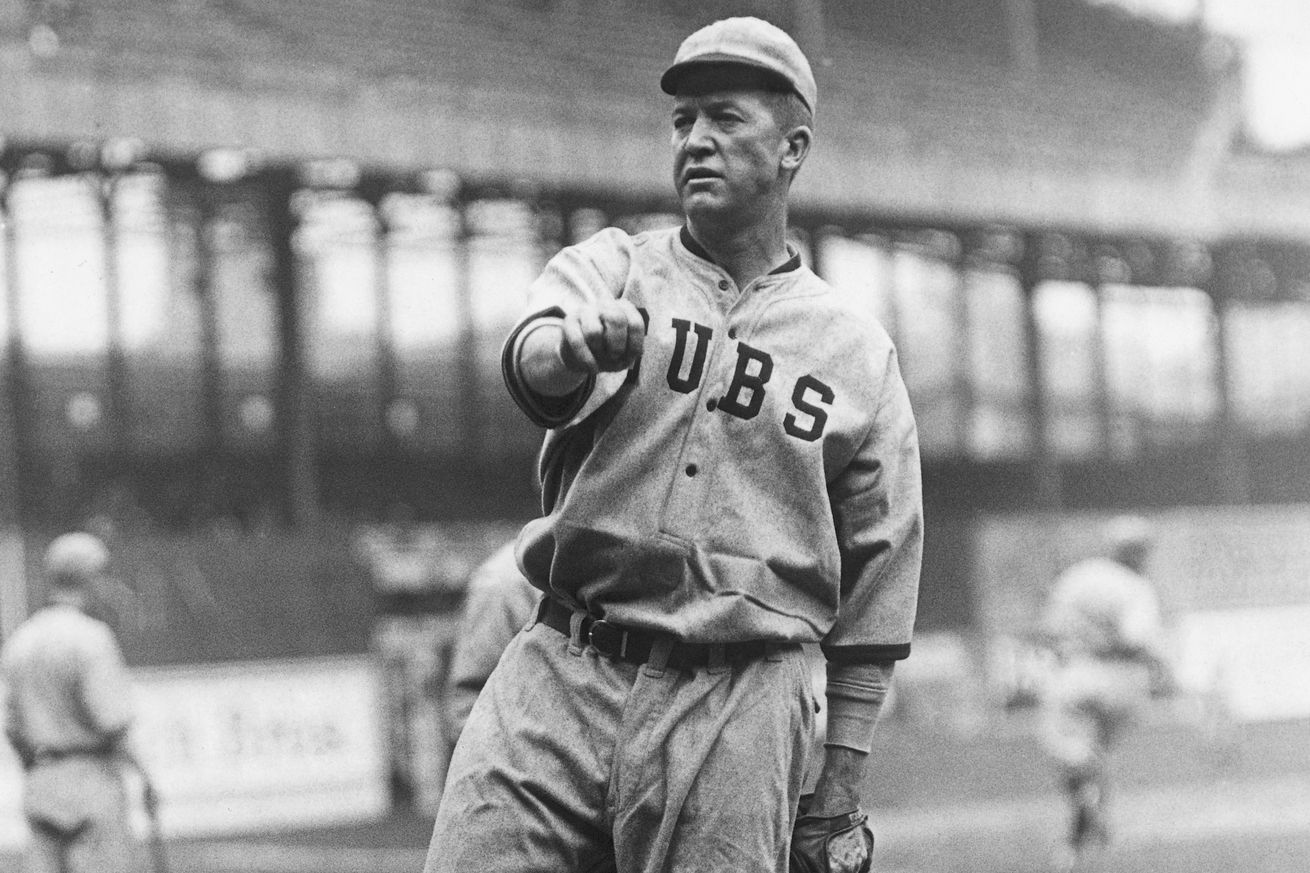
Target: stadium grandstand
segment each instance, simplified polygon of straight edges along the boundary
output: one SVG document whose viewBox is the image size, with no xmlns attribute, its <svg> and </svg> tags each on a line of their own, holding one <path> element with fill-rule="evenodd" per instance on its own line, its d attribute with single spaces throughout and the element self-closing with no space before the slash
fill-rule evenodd
<svg viewBox="0 0 1310 873">
<path fill-rule="evenodd" d="M 928 531 L 921 627 L 966 630 L 974 620 L 975 528 L 987 514 L 1310 503 L 1310 434 L 1310 158 L 1258 152 L 1243 137 L 1239 49 L 1199 26 L 1149 20 L 1078 0 L 706 0 L 264 0 L 0 0 L 3 390 L 0 394 L 0 513 L 12 565 L 66 528 L 96 524 L 124 548 L 124 643 L 133 663 L 150 666 L 365 652 L 375 614 L 442 612 L 456 602 L 459 575 L 536 506 L 531 470 L 540 435 L 512 406 L 499 375 L 499 347 L 529 282 L 553 251 L 610 223 L 632 229 L 676 223 L 658 75 L 687 31 L 727 14 L 755 13 L 789 29 L 818 63 L 818 149 L 797 183 L 792 238 L 816 270 L 882 317 L 899 346 L 923 441 Z M 430 526 L 443 568 L 392 587 L 371 577 L 366 533 Z M 4 627 L 41 594 L 34 586 L 9 596 Z"/>
</svg>

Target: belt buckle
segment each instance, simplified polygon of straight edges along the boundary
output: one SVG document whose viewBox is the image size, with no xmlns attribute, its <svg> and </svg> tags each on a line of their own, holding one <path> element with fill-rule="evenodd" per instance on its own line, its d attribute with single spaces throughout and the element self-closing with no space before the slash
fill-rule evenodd
<svg viewBox="0 0 1310 873">
<path fill-rule="evenodd" d="M 622 656 L 625 648 L 625 632 L 614 625 L 602 619 L 598 619 L 591 623 L 588 633 L 588 643 L 600 654 L 607 657 Z"/>
</svg>

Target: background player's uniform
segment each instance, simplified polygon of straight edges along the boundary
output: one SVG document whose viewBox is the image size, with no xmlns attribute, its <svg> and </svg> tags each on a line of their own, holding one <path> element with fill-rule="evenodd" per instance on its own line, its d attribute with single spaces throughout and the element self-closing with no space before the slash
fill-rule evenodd
<svg viewBox="0 0 1310 873">
<path fill-rule="evenodd" d="M 916 603 L 922 529 L 916 429 L 888 335 L 796 259 L 738 289 L 683 230 L 630 235 L 609 229 L 553 258 L 530 291 L 529 312 L 506 344 L 505 373 L 512 393 L 533 420 L 549 428 L 541 460 L 545 517 L 527 524 L 519 539 L 520 565 L 566 619 L 550 623 L 551 610 L 511 644 L 476 705 L 455 754 L 428 858 L 428 871 L 602 869 L 616 862 L 621 871 L 782 869 L 813 730 L 815 704 L 801 642 L 820 642 L 830 663 L 888 661 L 907 656 Z M 519 380 L 518 343 L 537 323 L 601 295 L 627 298 L 648 324 L 641 360 L 628 371 L 602 374 L 559 401 L 536 396 Z M 597 655 L 585 638 L 586 615 L 663 635 L 644 667 Z M 829 742 L 867 748 L 868 724 L 844 725 L 830 706 Z M 703 669 L 674 669 L 675 641 L 709 645 Z M 765 642 L 762 652 L 733 664 L 733 653 L 749 641 Z"/>
<path fill-rule="evenodd" d="M 19 628 L 4 647 L 0 662 L 7 691 L 6 731 L 25 763 L 24 810 L 32 832 L 27 858 L 29 873 L 121 873 L 136 868 L 136 846 L 129 827 L 127 796 L 116 749 L 132 718 L 129 678 L 117 643 L 108 626 L 71 606 L 56 604 L 40 610 Z"/>
<path fill-rule="evenodd" d="M 1055 581 L 1042 620 L 1044 632 L 1054 643 L 1058 659 L 1045 695 L 1045 743 L 1056 760 L 1071 770 L 1096 768 L 1118 733 L 1138 716 L 1150 697 L 1156 666 L 1161 660 L 1163 633 L 1158 595 L 1150 581 L 1113 559 L 1093 558 L 1070 567 Z"/>
<path fill-rule="evenodd" d="M 453 744 L 461 732 L 474 703 L 510 641 L 528 622 L 541 597 L 541 592 L 529 583 L 518 568 L 514 553 L 514 543 L 510 542 L 501 547 L 476 569 L 470 578 L 457 630 L 446 691 L 447 735 Z"/>
</svg>

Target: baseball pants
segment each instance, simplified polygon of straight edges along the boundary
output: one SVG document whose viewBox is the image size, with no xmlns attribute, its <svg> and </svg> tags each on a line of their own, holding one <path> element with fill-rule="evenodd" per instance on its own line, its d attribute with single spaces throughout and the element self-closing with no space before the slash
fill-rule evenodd
<svg viewBox="0 0 1310 873">
<path fill-rule="evenodd" d="M 1043 715 L 1043 739 L 1048 752 L 1058 763 L 1071 772 L 1093 772 L 1104 765 L 1103 759 L 1118 736 L 1138 718 L 1149 702 L 1151 674 L 1147 666 L 1135 661 L 1084 657 L 1074 659 L 1058 668 L 1050 679 Z"/>
<path fill-rule="evenodd" d="M 25 873 L 129 873 L 138 869 L 137 844 L 130 827 L 127 797 L 118 764 L 106 757 L 76 756 L 54 762 L 38 764 L 28 772 L 24 792 L 24 808 L 31 832 L 25 858 Z"/>
<path fill-rule="evenodd" d="M 814 699 L 807 662 L 799 646 L 789 646 L 754 661 L 686 671 L 662 667 L 668 648 L 658 646 L 643 666 L 606 658 L 582 643 L 577 628 L 572 639 L 535 620 L 512 641 L 476 703 L 452 759 L 427 858 L 425 873 L 464 873 L 471 870 L 495 870 L 499 873 L 601 873 L 786 871 L 788 845 L 814 731 Z"/>
</svg>

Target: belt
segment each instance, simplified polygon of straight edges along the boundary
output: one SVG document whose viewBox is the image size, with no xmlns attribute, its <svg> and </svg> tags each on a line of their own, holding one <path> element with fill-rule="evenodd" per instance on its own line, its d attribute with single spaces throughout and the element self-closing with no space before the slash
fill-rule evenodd
<svg viewBox="0 0 1310 873">
<path fill-rule="evenodd" d="M 582 639 L 602 655 L 636 664 L 646 664 L 656 643 L 667 635 L 623 626 L 587 614 L 582 618 L 581 633 Z M 667 663 L 668 667 L 685 670 L 710 666 L 719 652 L 724 662 L 739 663 L 765 656 L 789 645 L 771 641 L 755 640 L 743 642 L 716 644 L 674 642 Z M 538 608 L 538 621 L 568 637 L 572 635 L 571 621 L 575 611 L 547 596 Z"/>
<path fill-rule="evenodd" d="M 32 756 L 32 765 L 48 764 L 75 757 L 110 758 L 115 756 L 115 750 L 113 746 L 108 744 L 94 746 L 66 748 L 38 748 Z"/>
</svg>

